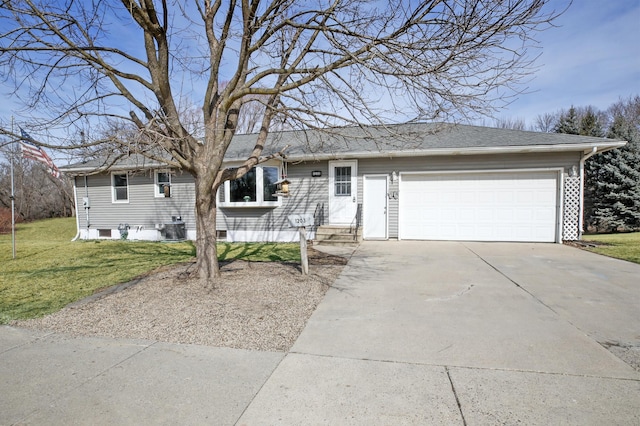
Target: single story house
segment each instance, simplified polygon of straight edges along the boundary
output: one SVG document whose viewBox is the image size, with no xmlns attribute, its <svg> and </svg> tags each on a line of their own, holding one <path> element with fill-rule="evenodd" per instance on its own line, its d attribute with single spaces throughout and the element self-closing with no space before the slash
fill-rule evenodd
<svg viewBox="0 0 640 426">
<path fill-rule="evenodd" d="M 285 158 L 262 163 L 238 181 L 226 182 L 218 193 L 218 236 L 223 241 L 296 241 L 300 235 L 288 222 L 289 215 L 314 215 L 314 225 L 308 228 L 308 238 L 314 239 L 319 226 L 358 229 L 363 239 L 553 242 L 579 239 L 581 235 L 585 161 L 590 156 L 625 145 L 624 141 L 564 134 L 532 132 L 445 123 L 412 123 L 392 126 L 340 128 L 328 133 L 314 130 L 274 132 L 270 135 L 265 156 L 288 146 Z M 148 240 L 196 238 L 193 176 L 136 156 L 129 156 L 104 170 L 102 161 L 90 161 L 67 166 L 61 169 L 74 178 L 78 233 L 80 239 L 121 238 Z M 255 135 L 236 135 L 225 158 L 225 165 L 240 165 L 255 144 Z M 280 181 L 285 175 L 289 192 L 284 196 Z"/>
</svg>

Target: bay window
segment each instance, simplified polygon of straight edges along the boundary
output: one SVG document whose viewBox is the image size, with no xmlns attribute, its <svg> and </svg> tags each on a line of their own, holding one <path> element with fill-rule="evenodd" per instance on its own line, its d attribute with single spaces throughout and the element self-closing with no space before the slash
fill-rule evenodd
<svg viewBox="0 0 640 426">
<path fill-rule="evenodd" d="M 232 181 L 225 182 L 220 199 L 220 205 L 228 207 L 261 207 L 280 206 L 279 198 L 274 195 L 277 191 L 277 187 L 276 183 L 279 179 L 279 168 L 274 166 L 256 166 L 240 178 Z"/>
</svg>

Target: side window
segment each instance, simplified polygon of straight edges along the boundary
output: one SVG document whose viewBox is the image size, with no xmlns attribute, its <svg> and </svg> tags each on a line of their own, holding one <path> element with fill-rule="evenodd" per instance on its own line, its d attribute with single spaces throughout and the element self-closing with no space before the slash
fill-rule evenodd
<svg viewBox="0 0 640 426">
<path fill-rule="evenodd" d="M 113 173 L 112 176 L 112 202 L 128 202 L 129 195 L 128 192 L 128 175 L 125 173 Z"/>
<path fill-rule="evenodd" d="M 155 196 L 158 197 L 165 197 L 165 187 L 171 188 L 171 176 L 170 172 L 166 171 L 155 171 L 155 189 L 156 187 Z"/>
<path fill-rule="evenodd" d="M 262 167 L 263 175 L 263 201 L 268 202 L 277 202 L 278 198 L 275 194 L 277 190 L 277 185 L 276 183 L 279 179 L 279 169 L 276 167 Z"/>
</svg>

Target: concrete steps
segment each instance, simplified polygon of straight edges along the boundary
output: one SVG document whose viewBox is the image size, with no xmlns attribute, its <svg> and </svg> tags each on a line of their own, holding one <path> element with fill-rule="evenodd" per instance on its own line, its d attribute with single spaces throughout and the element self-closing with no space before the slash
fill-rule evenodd
<svg viewBox="0 0 640 426">
<path fill-rule="evenodd" d="M 316 231 L 316 237 L 313 244 L 328 245 L 345 246 L 358 245 L 362 240 L 361 227 L 357 229 L 355 227 L 327 225 L 321 225 Z"/>
</svg>

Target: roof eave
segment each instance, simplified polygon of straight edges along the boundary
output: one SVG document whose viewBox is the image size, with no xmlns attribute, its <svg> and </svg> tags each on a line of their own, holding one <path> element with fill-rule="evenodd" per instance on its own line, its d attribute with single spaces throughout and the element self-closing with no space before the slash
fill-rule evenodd
<svg viewBox="0 0 640 426">
<path fill-rule="evenodd" d="M 627 144 L 625 141 L 603 141 L 599 143 L 569 144 L 526 146 L 488 147 L 454 148 L 445 148 L 410 150 L 394 151 L 375 151 L 323 153 L 290 155 L 286 156 L 288 161 L 314 161 L 348 159 L 381 158 L 396 158 L 420 156 L 470 155 L 505 154 L 555 152 L 575 152 L 590 153 L 595 146 L 598 153 L 621 147 Z"/>
<path fill-rule="evenodd" d="M 109 171 L 110 172 L 127 171 L 144 170 L 162 168 L 170 168 L 169 166 L 163 163 L 148 163 L 143 165 L 138 164 L 114 166 L 110 167 L 102 166 L 98 167 L 84 166 L 80 167 L 66 166 L 59 167 L 60 171 L 68 175 L 76 176 L 81 175 L 97 174 Z"/>
<path fill-rule="evenodd" d="M 627 142 L 621 141 L 602 140 L 601 142 L 573 144 L 536 145 L 492 147 L 444 148 L 386 151 L 371 151 L 349 152 L 294 154 L 285 156 L 288 162 L 303 161 L 319 161 L 349 159 L 388 158 L 398 158 L 420 156 L 474 155 L 503 154 L 535 153 L 572 152 L 590 153 L 596 148 L 596 154 L 625 146 Z M 152 163 L 142 166 L 138 164 L 130 165 L 125 165 L 109 168 L 104 167 L 94 168 L 88 166 L 84 167 L 61 167 L 60 170 L 66 174 L 75 176 L 89 174 L 96 174 L 108 171 L 127 171 L 166 167 L 166 165 L 159 163 Z M 247 158 L 225 159 L 225 163 L 244 160 Z"/>
</svg>

